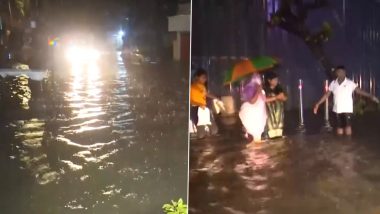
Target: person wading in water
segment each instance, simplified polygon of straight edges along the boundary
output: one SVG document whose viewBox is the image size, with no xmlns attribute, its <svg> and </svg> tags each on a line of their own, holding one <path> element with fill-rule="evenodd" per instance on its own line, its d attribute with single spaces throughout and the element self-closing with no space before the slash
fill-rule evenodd
<svg viewBox="0 0 380 214">
<path fill-rule="evenodd" d="M 327 92 L 325 94 L 317 103 L 314 108 L 314 114 L 317 114 L 320 105 L 326 101 L 332 93 L 334 96 L 334 102 L 333 111 L 336 115 L 337 123 L 337 135 L 341 136 L 345 134 L 348 136 L 352 136 L 351 120 L 353 113 L 353 96 L 354 92 L 358 94 L 368 98 L 377 103 L 379 103 L 379 99 L 376 97 L 362 90 L 358 87 L 356 83 L 346 77 L 346 71 L 344 66 L 338 66 L 335 71 L 337 78 L 336 80 L 332 81 Z"/>
<path fill-rule="evenodd" d="M 279 83 L 279 79 L 276 73 L 272 72 L 268 72 L 265 76 L 266 81 L 265 82 L 264 88 L 266 96 L 266 102 L 268 118 L 267 123 L 268 135 L 270 139 L 276 138 L 283 137 L 284 117 L 284 102 L 288 99 L 282 87 Z"/>
</svg>

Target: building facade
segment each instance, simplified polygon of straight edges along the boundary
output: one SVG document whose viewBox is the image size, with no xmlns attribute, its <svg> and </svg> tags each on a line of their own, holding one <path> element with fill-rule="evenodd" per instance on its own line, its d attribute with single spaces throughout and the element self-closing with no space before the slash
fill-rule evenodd
<svg viewBox="0 0 380 214">
<path fill-rule="evenodd" d="M 191 6 L 190 2 L 185 4 L 180 4 L 176 15 L 168 17 L 168 31 L 174 35 L 173 44 L 173 58 L 175 61 L 179 61 L 183 62 L 188 63 L 190 58 L 190 27 L 191 29 L 190 22 Z"/>
</svg>

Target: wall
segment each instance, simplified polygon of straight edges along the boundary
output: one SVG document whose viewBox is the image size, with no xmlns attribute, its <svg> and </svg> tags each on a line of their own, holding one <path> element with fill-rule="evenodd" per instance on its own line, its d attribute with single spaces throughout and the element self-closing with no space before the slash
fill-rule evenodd
<svg viewBox="0 0 380 214">
<path fill-rule="evenodd" d="M 168 18 L 169 23 L 168 28 L 169 32 L 190 32 L 190 15 L 178 15 L 169 17 Z"/>
<path fill-rule="evenodd" d="M 194 68 L 202 66 L 209 71 L 210 81 L 210 89 L 217 94 L 229 93 L 223 86 L 224 73 L 232 67 L 237 58 L 244 56 L 252 58 L 261 55 L 267 55 L 279 58 L 281 63 L 276 72 L 280 75 L 282 83 L 286 86 L 290 96 L 288 103 L 291 107 L 298 107 L 298 86 L 297 82 L 301 77 L 304 81 L 305 106 L 310 108 L 323 93 L 323 83 L 326 77 L 321 66 L 301 39 L 278 28 L 269 28 L 266 24 L 268 18 L 279 6 L 280 0 L 226 0 L 222 1 L 214 0 L 193 0 L 192 17 L 193 21 L 192 38 L 192 63 Z M 342 64 L 346 66 L 350 77 L 361 73 L 367 82 L 364 89 L 369 90 L 368 81 L 370 74 L 377 77 L 378 82 L 380 78 L 380 60 L 378 60 L 380 52 L 380 2 L 373 0 L 330 0 L 331 5 L 326 9 L 321 9 L 310 12 L 307 22 L 311 29 L 317 31 L 325 20 L 332 25 L 333 33 L 329 41 L 323 45 L 327 56 L 337 65 Z M 380 90 L 380 84 L 376 84 L 378 95 Z"/>
<path fill-rule="evenodd" d="M 176 37 L 173 41 L 173 58 L 175 61 L 179 61 L 181 56 L 179 55 L 181 54 L 180 51 L 181 51 L 180 44 L 180 34 L 178 31 L 176 34 Z"/>
</svg>

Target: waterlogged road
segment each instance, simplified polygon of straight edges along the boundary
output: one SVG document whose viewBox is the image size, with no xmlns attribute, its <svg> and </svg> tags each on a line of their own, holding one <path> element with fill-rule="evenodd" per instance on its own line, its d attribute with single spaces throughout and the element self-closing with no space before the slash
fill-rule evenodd
<svg viewBox="0 0 380 214">
<path fill-rule="evenodd" d="M 45 114 L 31 112 L 27 119 L 1 121 L 0 142 L 0 213 L 34 213 L 38 214 L 53 213 L 160 213 L 163 204 L 173 199 L 186 198 L 187 176 L 187 118 L 188 82 L 186 68 L 172 64 L 162 65 L 126 66 L 119 60 L 103 69 L 93 65 L 86 70 L 76 68 L 70 71 L 70 77 L 58 82 L 55 90 L 54 99 L 42 99 L 40 105 L 48 107 Z"/>
<path fill-rule="evenodd" d="M 190 151 L 190 191 L 189 195 L 190 213 L 231 214 L 331 214 L 375 214 L 380 213 L 380 153 L 378 125 L 379 115 L 367 115 L 367 117 L 356 120 L 354 129 L 357 133 L 353 139 L 342 139 L 329 135 L 313 134 L 302 136 L 292 136 L 285 140 L 280 140 L 255 147 L 247 148 L 238 128 L 230 130 L 224 130 L 221 137 L 191 142 Z"/>
</svg>

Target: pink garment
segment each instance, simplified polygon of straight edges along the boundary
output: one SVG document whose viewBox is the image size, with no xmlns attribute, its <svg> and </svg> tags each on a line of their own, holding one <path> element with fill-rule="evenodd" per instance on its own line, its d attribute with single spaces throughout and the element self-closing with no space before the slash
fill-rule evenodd
<svg viewBox="0 0 380 214">
<path fill-rule="evenodd" d="M 253 136 L 254 140 L 261 140 L 261 136 L 264 131 L 267 120 L 267 116 L 265 98 L 266 100 L 265 92 L 261 91 L 258 98 L 256 102 L 252 104 L 248 101 L 245 95 L 243 104 L 240 109 L 239 116 L 243 125 L 248 133 Z M 257 92 L 258 87 L 262 84 L 259 76 L 258 76 L 253 76 L 251 81 L 246 85 L 250 87 L 249 91 L 250 90 Z M 253 93 L 252 97 L 255 95 Z"/>
</svg>

